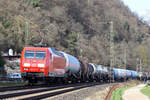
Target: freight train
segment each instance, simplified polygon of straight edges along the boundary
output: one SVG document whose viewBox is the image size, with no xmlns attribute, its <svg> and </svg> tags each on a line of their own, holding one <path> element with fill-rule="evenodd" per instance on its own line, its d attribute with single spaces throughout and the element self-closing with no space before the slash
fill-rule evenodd
<svg viewBox="0 0 150 100">
<path fill-rule="evenodd" d="M 58 82 L 69 82 L 67 81 L 76 82 L 87 82 L 91 81 L 102 82 L 107 82 L 122 81 L 131 79 L 146 80 L 150 79 L 150 73 L 146 72 L 137 72 L 132 70 L 128 70 L 115 68 L 108 67 L 100 65 L 97 65 L 92 63 L 88 63 L 84 61 L 80 61 L 75 57 L 71 55 L 61 51 L 58 51 L 52 48 L 40 47 L 25 47 L 22 52 L 21 57 L 21 62 L 20 67 L 22 78 L 30 83 L 36 83 L 39 81 L 43 81 L 47 83 Z"/>
</svg>

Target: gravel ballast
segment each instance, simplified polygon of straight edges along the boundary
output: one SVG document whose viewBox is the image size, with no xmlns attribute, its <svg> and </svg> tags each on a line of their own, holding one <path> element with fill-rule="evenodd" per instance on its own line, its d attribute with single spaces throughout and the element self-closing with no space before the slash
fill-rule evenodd
<svg viewBox="0 0 150 100">
<path fill-rule="evenodd" d="M 111 86 L 112 85 L 108 84 L 106 85 L 98 85 L 90 87 L 89 87 L 82 89 L 67 93 L 63 94 L 48 98 L 42 99 L 45 100 L 92 100 L 90 99 L 95 100 L 104 100 L 107 93 L 108 93 L 109 89 Z"/>
</svg>

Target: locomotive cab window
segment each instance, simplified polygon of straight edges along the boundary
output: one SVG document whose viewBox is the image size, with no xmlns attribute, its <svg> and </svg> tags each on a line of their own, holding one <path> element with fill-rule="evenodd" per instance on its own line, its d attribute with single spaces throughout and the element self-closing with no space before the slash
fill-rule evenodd
<svg viewBox="0 0 150 100">
<path fill-rule="evenodd" d="M 45 59 L 46 52 L 44 51 L 31 51 L 27 50 L 27 52 L 26 50 L 24 55 L 26 59 Z"/>
<path fill-rule="evenodd" d="M 38 59 L 45 59 L 45 56 L 46 52 L 44 51 L 36 51 L 36 55 L 35 58 Z"/>
<path fill-rule="evenodd" d="M 34 58 L 34 51 L 25 51 L 24 57 L 28 59 L 30 59 Z"/>
</svg>

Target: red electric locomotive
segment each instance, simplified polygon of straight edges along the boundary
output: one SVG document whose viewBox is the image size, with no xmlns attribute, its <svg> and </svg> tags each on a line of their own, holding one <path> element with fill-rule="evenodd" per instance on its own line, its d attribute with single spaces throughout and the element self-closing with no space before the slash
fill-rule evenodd
<svg viewBox="0 0 150 100">
<path fill-rule="evenodd" d="M 33 80 L 38 78 L 38 80 L 42 79 L 44 77 L 49 77 L 47 76 L 56 77 L 63 77 L 65 73 L 66 65 L 66 60 L 63 54 L 62 53 L 57 51 L 52 48 L 48 48 L 32 47 L 25 47 L 22 52 L 21 59 L 21 63 L 20 67 L 22 76 L 23 78 L 29 80 L 29 81 L 33 81 Z"/>
</svg>

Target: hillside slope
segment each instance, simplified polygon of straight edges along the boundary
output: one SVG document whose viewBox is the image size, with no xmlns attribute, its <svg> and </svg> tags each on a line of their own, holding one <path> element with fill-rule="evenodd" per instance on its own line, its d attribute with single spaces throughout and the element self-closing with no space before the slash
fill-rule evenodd
<svg viewBox="0 0 150 100">
<path fill-rule="evenodd" d="M 149 37 L 150 31 L 148 26 L 143 22 L 134 14 L 119 0 L 12 0 L 1 0 L 0 5 L 0 46 L 3 48 L 0 48 L 1 51 L 5 51 L 12 48 L 18 52 L 20 52 L 25 45 L 25 27 L 27 22 L 29 25 L 29 37 L 28 41 L 31 46 L 38 43 L 42 42 L 48 46 L 56 48 L 72 54 L 77 57 L 84 60 L 94 63 L 98 64 L 109 65 L 110 61 L 109 57 L 110 53 L 110 43 L 109 39 L 110 27 L 109 21 L 113 21 L 113 27 L 115 48 L 115 66 L 124 67 L 126 61 L 129 68 L 131 65 L 131 69 L 135 69 L 136 63 L 139 63 L 138 58 L 142 59 L 142 63 L 146 69 L 150 63 L 150 53 L 148 52 L 150 45 L 149 41 Z M 123 60 L 127 57 L 127 61 Z"/>
</svg>

